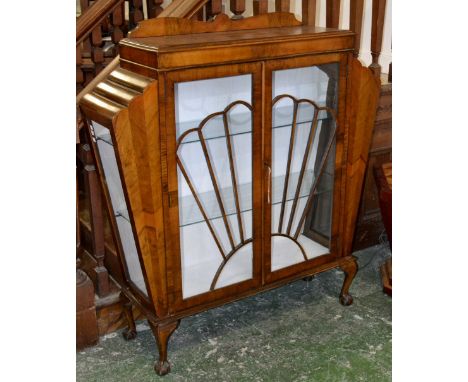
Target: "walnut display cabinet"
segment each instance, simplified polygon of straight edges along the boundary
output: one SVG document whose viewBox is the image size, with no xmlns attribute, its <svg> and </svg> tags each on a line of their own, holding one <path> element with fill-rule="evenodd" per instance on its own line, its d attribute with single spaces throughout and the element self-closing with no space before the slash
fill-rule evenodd
<svg viewBox="0 0 468 382">
<path fill-rule="evenodd" d="M 80 108 L 85 117 L 122 267 L 122 299 L 129 325 L 124 335 L 129 340 L 137 335 L 131 311 L 134 304 L 147 318 L 158 343 L 159 357 L 154 368 L 160 376 L 170 371 L 166 350 L 169 338 L 183 317 L 335 268 L 341 268 L 345 275 L 339 300 L 344 306 L 353 303 L 348 290 L 357 270 L 356 260 L 351 255 L 351 246 L 379 88 L 378 81 L 353 56 L 354 36 L 353 32 L 300 25 L 291 13 L 272 13 L 233 22 L 222 14 L 211 23 L 172 18 L 153 19 L 144 22 L 120 43 L 120 67 L 112 72 L 81 101 Z"/>
</svg>

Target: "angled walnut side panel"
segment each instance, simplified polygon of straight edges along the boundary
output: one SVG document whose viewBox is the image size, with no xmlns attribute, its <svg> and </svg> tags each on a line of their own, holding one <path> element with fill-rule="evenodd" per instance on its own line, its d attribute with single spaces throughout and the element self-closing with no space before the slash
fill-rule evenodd
<svg viewBox="0 0 468 382">
<path fill-rule="evenodd" d="M 345 206 L 343 218 L 344 227 L 343 242 L 343 255 L 351 255 L 352 245 L 361 194 L 368 158 L 377 108 L 380 90 L 380 83 L 374 76 L 371 70 L 365 67 L 355 58 L 350 55 L 348 80 L 347 111 L 349 118 L 348 133 L 347 131 L 348 147 L 346 169 L 346 188 Z"/>
<path fill-rule="evenodd" d="M 162 219 L 161 186 L 161 166 L 159 153 L 159 141 L 157 81 L 130 72 L 119 68 L 113 72 L 97 86 L 95 90 L 84 97 L 81 106 L 88 118 L 109 126 L 112 132 L 113 139 L 129 209 L 129 213 L 134 226 L 147 287 L 158 316 L 164 316 L 167 308 L 166 297 L 164 242 L 164 233 Z M 109 111 L 102 107 L 105 104 L 116 104 L 115 110 Z"/>
<path fill-rule="evenodd" d="M 130 38 L 181 35 L 196 33 L 208 33 L 226 31 L 246 30 L 294 26 L 298 26 L 302 23 L 296 19 L 293 13 L 279 12 L 274 12 L 246 18 L 241 20 L 231 20 L 226 14 L 219 14 L 213 22 L 206 22 L 176 17 L 163 17 L 141 21 L 138 25 L 128 36 Z"/>
</svg>

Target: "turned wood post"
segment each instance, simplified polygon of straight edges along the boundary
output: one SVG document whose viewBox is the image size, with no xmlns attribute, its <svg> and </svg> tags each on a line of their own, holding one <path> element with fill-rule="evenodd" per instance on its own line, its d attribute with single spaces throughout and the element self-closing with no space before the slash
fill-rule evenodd
<svg viewBox="0 0 468 382">
<path fill-rule="evenodd" d="M 154 18 L 158 16 L 163 10 L 161 6 L 164 1 L 165 0 L 146 0 L 148 16 L 148 19 Z"/>
<path fill-rule="evenodd" d="M 85 272 L 77 268 L 76 273 L 76 348 L 79 350 L 85 347 L 95 345 L 99 339 L 97 319 L 94 298 L 94 289 L 93 284 Z"/>
<path fill-rule="evenodd" d="M 84 165 L 85 185 L 89 199 L 89 209 L 91 228 L 93 255 L 96 260 L 97 264 L 94 270 L 96 278 L 95 282 L 97 294 L 102 297 L 109 293 L 109 277 L 108 272 L 104 265 L 105 253 L 104 226 L 101 192 L 99 182 L 90 147 L 87 143 L 81 146 L 82 154 L 82 158 Z"/>
<path fill-rule="evenodd" d="M 256 15 L 268 13 L 268 0 L 253 0 L 253 15 Z"/>
<path fill-rule="evenodd" d="M 245 0 L 230 0 L 230 11 L 235 14 L 231 18 L 235 20 L 244 18 L 242 14 L 245 12 Z"/>
<path fill-rule="evenodd" d="M 276 12 L 289 12 L 290 10 L 290 0 L 275 0 L 275 8 Z"/>
<path fill-rule="evenodd" d="M 380 80 L 381 71 L 381 67 L 378 61 L 380 56 L 382 44 L 382 40 L 384 27 L 385 10 L 386 4 L 386 0 L 373 0 L 372 7 L 372 19 L 371 42 L 371 47 L 372 63 L 369 67 L 373 72 L 375 77 Z"/>
<path fill-rule="evenodd" d="M 355 39 L 354 54 L 355 58 L 359 56 L 361 40 L 362 26 L 363 16 L 364 0 L 350 0 L 350 29 L 356 33 Z"/>
<path fill-rule="evenodd" d="M 329 28 L 338 28 L 340 15 L 340 10 L 341 0 L 326 0 L 326 27 Z"/>
<path fill-rule="evenodd" d="M 91 58 L 94 64 L 94 75 L 96 75 L 103 69 L 104 65 L 103 66 L 104 60 L 104 53 L 102 48 L 103 42 L 102 37 L 101 24 L 94 28 L 91 34 L 91 46 L 92 44 L 91 53 Z"/>
<path fill-rule="evenodd" d="M 144 19 L 143 9 L 143 5 L 142 0 L 130 0 L 129 3 L 129 30 L 135 28 L 138 22 Z"/>
<path fill-rule="evenodd" d="M 316 18 L 316 0 L 302 0 L 302 23 L 303 25 L 314 26 L 317 24 L 315 22 Z"/>
<path fill-rule="evenodd" d="M 85 79 L 83 71 L 81 66 L 82 64 L 82 59 L 81 44 L 76 45 L 76 91 L 77 95 L 83 88 L 84 86 L 84 81 Z"/>
<path fill-rule="evenodd" d="M 124 33 L 122 29 L 124 25 L 124 1 L 122 4 L 113 11 L 111 15 L 111 23 L 112 27 L 111 36 L 112 41 L 115 45 L 115 53 L 118 54 L 118 48 L 119 50 L 118 42 L 124 37 Z"/>
<path fill-rule="evenodd" d="M 222 13 L 222 0 L 212 0 L 207 4 L 206 9 L 206 14 L 207 20 L 211 20 L 215 18 L 218 14 Z"/>
</svg>

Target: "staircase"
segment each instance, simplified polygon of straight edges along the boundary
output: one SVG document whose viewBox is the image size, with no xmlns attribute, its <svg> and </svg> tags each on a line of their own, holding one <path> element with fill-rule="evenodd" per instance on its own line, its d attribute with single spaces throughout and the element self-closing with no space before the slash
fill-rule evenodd
<svg viewBox="0 0 468 382">
<path fill-rule="evenodd" d="M 351 0 L 347 1 L 335 0 L 229 0 L 129 0 L 80 0 L 77 9 L 76 54 L 76 80 L 77 102 L 95 87 L 98 82 L 119 65 L 119 51 L 118 42 L 143 19 L 158 17 L 180 17 L 209 22 L 222 12 L 235 20 L 272 11 L 294 12 L 303 24 L 324 26 L 334 28 L 350 29 L 356 32 L 355 56 L 359 55 L 361 46 L 370 41 L 371 59 L 370 67 L 377 78 L 381 77 L 382 68 L 379 63 L 384 32 L 386 0 Z M 124 326 L 124 319 L 120 307 L 118 285 L 122 275 L 108 220 L 92 155 L 83 125 L 77 109 L 77 256 L 80 270 L 77 285 L 77 307 L 87 308 L 86 321 L 80 331 L 88 333 L 82 347 L 97 342 L 96 338 Z M 375 131 L 370 163 L 375 163 L 379 155 L 391 155 L 391 85 L 386 79 L 381 98 L 385 102 L 390 102 L 390 124 L 379 124 Z M 373 198 L 375 184 L 368 184 L 366 179 L 360 213 L 358 220 L 362 223 L 368 215 L 366 198 Z M 93 298 L 83 288 L 89 288 L 90 284 L 85 281 L 86 275 L 91 279 L 94 288 L 94 301 L 83 302 L 79 299 Z M 365 246 L 377 240 L 375 233 L 366 237 Z M 89 314 L 90 306 L 94 306 L 95 316 Z M 357 235 L 362 234 L 358 225 Z M 381 143 L 384 135 L 384 151 Z M 134 312 L 137 319 L 140 312 Z M 381 121 L 377 115 L 377 124 Z M 372 178 L 372 172 L 366 178 Z M 387 132 L 390 125 L 390 136 Z M 364 17 L 370 11 L 371 15 Z M 387 133 L 381 133 L 386 128 Z"/>
</svg>

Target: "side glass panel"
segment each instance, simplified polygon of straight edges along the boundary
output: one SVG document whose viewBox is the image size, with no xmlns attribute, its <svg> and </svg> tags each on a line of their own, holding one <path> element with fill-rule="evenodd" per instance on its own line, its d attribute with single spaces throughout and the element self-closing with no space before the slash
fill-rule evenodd
<svg viewBox="0 0 468 382">
<path fill-rule="evenodd" d="M 296 264 L 329 252 L 331 224 L 334 173 L 335 142 L 339 63 L 333 63 L 319 66 L 273 71 L 272 148 L 272 225 L 271 266 L 273 271 Z"/>
<path fill-rule="evenodd" d="M 121 242 L 125 260 L 130 279 L 146 296 L 148 295 L 145 284 L 131 225 L 120 176 L 118 168 L 112 140 L 109 129 L 93 121 L 91 122 L 103 170 L 110 196 L 112 206 Z"/>
<path fill-rule="evenodd" d="M 179 216 L 183 298 L 186 298 L 253 278 L 252 217 L 252 124 L 253 118 L 252 105 L 252 75 L 247 75 L 178 83 L 175 85 L 175 95 Z"/>
</svg>

